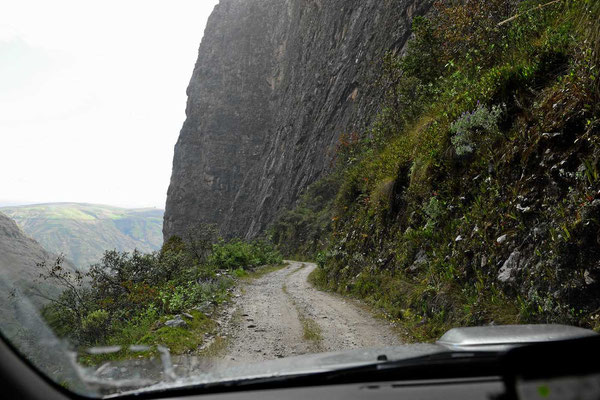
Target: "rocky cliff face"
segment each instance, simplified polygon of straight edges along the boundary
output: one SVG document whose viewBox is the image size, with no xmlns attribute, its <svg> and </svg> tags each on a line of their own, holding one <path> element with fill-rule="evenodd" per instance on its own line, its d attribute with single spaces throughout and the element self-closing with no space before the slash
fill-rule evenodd
<svg viewBox="0 0 600 400">
<path fill-rule="evenodd" d="M 17 225 L 15 222 L 3 214 L 0 214 L 0 272 L 4 279 L 19 283 L 19 285 L 29 283 L 39 275 L 35 273 L 35 267 L 38 262 L 51 260 L 50 254 L 43 249 L 36 241 L 26 236 Z"/>
<path fill-rule="evenodd" d="M 317 179 L 328 169 L 332 152 L 340 134 L 362 129 L 375 114 L 382 92 L 373 84 L 378 75 L 380 60 L 386 51 L 401 49 L 410 35 L 409 27 L 414 16 L 426 12 L 431 2 L 425 0 L 221 0 L 210 18 L 188 90 L 187 116 L 176 147 L 164 222 L 164 236 L 180 235 L 199 222 L 217 223 L 223 234 L 252 237 L 264 230 L 280 210 L 294 202 L 305 187 Z"/>
<path fill-rule="evenodd" d="M 56 256 L 42 248 L 35 240 L 29 237 L 19 228 L 15 222 L 0 212 L 0 287 L 18 288 L 22 290 L 25 294 L 29 294 L 30 290 L 34 286 L 44 291 L 45 293 L 54 294 L 58 293 L 58 289 L 54 287 L 49 283 L 43 282 L 34 282 L 39 276 L 37 264 L 44 261 L 51 263 L 56 260 Z M 69 262 L 65 262 L 64 267 L 70 270 L 74 270 L 73 265 Z M 40 298 L 31 296 L 34 302 L 41 302 Z M 6 304 L 3 303 L 0 307 L 1 310 Z"/>
</svg>

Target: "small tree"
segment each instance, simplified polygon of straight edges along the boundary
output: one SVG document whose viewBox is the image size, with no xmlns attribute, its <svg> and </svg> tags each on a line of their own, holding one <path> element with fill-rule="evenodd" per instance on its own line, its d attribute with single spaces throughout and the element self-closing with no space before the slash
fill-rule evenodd
<svg viewBox="0 0 600 400">
<path fill-rule="evenodd" d="M 199 263 L 205 262 L 212 248 L 212 245 L 217 242 L 218 236 L 217 226 L 214 224 L 200 223 L 197 225 L 188 229 L 185 235 L 184 240 L 189 248 L 190 253 L 194 256 Z"/>
<path fill-rule="evenodd" d="M 45 260 L 36 264 L 39 272 L 38 280 L 48 281 L 61 290 L 62 293 L 57 297 L 45 293 L 37 286 L 32 289 L 34 294 L 58 306 L 71 312 L 75 317 L 78 322 L 81 322 L 88 309 L 85 298 L 86 298 L 85 289 L 83 285 L 84 275 L 79 270 L 71 271 L 64 266 L 64 255 L 59 255 L 54 262 L 50 264 Z"/>
</svg>

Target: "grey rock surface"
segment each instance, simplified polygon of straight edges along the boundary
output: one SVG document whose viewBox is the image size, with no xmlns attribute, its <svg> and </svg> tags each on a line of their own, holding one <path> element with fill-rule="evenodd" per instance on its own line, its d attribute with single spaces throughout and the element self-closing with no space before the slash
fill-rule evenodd
<svg viewBox="0 0 600 400">
<path fill-rule="evenodd" d="M 187 322 L 183 319 L 181 315 L 176 315 L 174 319 L 166 321 L 164 325 L 168 327 L 184 327 L 184 328 L 188 326 Z"/>
<path fill-rule="evenodd" d="M 510 254 L 509 258 L 505 261 L 503 265 L 500 269 L 498 275 L 498 280 L 504 283 L 509 282 L 513 282 L 515 279 L 515 272 L 519 269 L 520 265 L 521 258 L 521 254 L 517 249 Z"/>
<path fill-rule="evenodd" d="M 9 287 L 21 289 L 27 295 L 32 287 L 36 287 L 41 289 L 45 289 L 45 293 L 56 293 L 56 289 L 52 287 L 51 282 L 44 282 L 39 279 L 39 271 L 37 267 L 37 263 L 46 262 L 51 263 L 55 261 L 57 256 L 47 251 L 37 242 L 25 234 L 14 221 L 2 213 L 0 213 L 0 279 Z M 67 261 L 63 266 L 69 270 L 74 270 L 74 266 Z M 29 296 L 34 300 L 42 300 L 39 297 Z"/>
<path fill-rule="evenodd" d="M 191 315 L 192 314 L 187 313 L 182 313 L 182 316 L 191 320 L 195 318 Z"/>
<path fill-rule="evenodd" d="M 56 256 L 42 248 L 35 240 L 27 236 L 12 219 L 0 212 L 0 332 L 24 354 L 29 355 L 35 354 L 36 359 L 40 362 L 38 366 L 52 375 L 56 373 L 55 365 L 63 358 L 64 354 L 60 353 L 60 345 L 40 317 L 37 310 L 48 302 L 48 297 L 57 297 L 62 289 L 50 281 L 45 281 L 39 278 L 40 271 L 36 264 L 46 261 L 50 266 L 56 260 Z M 63 267 L 68 270 L 73 271 L 74 267 L 70 262 L 64 262 Z M 35 331 L 35 340 L 27 335 Z"/>
<path fill-rule="evenodd" d="M 187 117 L 176 145 L 163 229 L 165 240 L 174 235 L 183 235 L 200 222 L 217 223 L 223 235 L 252 237 L 264 230 L 282 208 L 290 206 L 304 189 L 327 171 L 340 134 L 363 130 L 375 115 L 383 92 L 375 85 L 382 57 L 388 51 L 401 51 L 410 35 L 410 25 L 413 17 L 426 11 L 430 5 L 430 0 L 308 0 L 221 0 L 210 17 L 199 51 L 198 59 L 188 89 Z"/>
</svg>

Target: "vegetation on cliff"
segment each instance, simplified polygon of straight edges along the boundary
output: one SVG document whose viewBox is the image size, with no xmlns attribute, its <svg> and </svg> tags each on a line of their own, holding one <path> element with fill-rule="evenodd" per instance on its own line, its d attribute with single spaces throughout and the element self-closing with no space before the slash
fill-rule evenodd
<svg viewBox="0 0 600 400">
<path fill-rule="evenodd" d="M 116 354 L 92 356 L 88 363 L 108 358 L 132 357 L 130 346 L 149 346 L 145 351 L 156 351 L 157 346 L 166 346 L 174 354 L 199 352 L 206 334 L 216 331 L 216 324 L 212 317 L 219 305 L 228 299 L 236 278 L 263 265 L 282 263 L 281 255 L 271 246 L 261 241 L 249 242 L 216 240 L 213 227 L 204 225 L 186 240 L 176 237 L 170 238 L 159 252 L 149 253 L 107 251 L 101 261 L 93 265 L 87 274 L 73 273 L 63 269 L 61 258 L 52 264 L 42 262 L 39 266 L 42 278 L 63 288 L 62 295 L 50 299 L 51 303 L 43 309 L 43 316 L 56 334 L 69 339 L 76 347 L 109 346 L 122 346 L 122 350 Z"/>
<path fill-rule="evenodd" d="M 403 55 L 389 53 L 385 58 L 380 83 L 387 91 L 376 120 L 368 131 L 341 135 L 334 174 L 310 188 L 294 210 L 287 211 L 271 229 L 271 235 L 286 253 L 315 257 L 320 265 L 311 279 L 318 286 L 367 300 L 407 328 L 407 339 L 431 341 L 450 327 L 489 324 L 559 322 L 600 329 L 600 149 L 599 134 L 600 3 L 590 0 L 539 1 L 471 0 L 437 2 L 431 15 L 414 19 L 414 36 Z M 303 235 L 306 243 L 291 248 L 284 244 L 293 235 Z M 319 197 L 322 188 L 335 191 Z"/>
</svg>

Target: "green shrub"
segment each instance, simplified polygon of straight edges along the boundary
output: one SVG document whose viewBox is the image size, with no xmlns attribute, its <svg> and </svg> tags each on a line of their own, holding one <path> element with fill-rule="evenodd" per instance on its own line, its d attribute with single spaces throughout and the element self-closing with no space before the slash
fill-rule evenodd
<svg viewBox="0 0 600 400">
<path fill-rule="evenodd" d="M 248 273 L 242 268 L 238 268 L 233 271 L 234 276 L 238 278 L 248 277 Z"/>
<path fill-rule="evenodd" d="M 505 49 L 504 42 L 509 26 L 497 24 L 517 13 L 516 2 L 504 0 L 471 0 L 463 2 L 447 1 L 436 2 L 436 15 L 432 22 L 435 27 L 434 34 L 439 43 L 443 43 L 441 49 L 445 63 L 450 68 L 458 68 L 462 67 L 470 74 L 475 74 L 483 68 L 493 65 Z"/>
<path fill-rule="evenodd" d="M 486 145 L 488 148 L 499 133 L 498 122 L 502 113 L 502 107 L 498 106 L 494 106 L 490 109 L 482 105 L 478 105 L 476 109 L 471 112 L 465 112 L 455 121 L 450 125 L 450 130 L 453 135 L 451 141 L 458 156 L 462 156 L 472 154 L 476 149 L 478 145 Z"/>
<path fill-rule="evenodd" d="M 294 208 L 283 211 L 269 228 L 268 232 L 273 243 L 285 256 L 296 260 L 307 259 L 312 259 L 318 251 L 322 250 L 326 244 L 323 240 L 331 230 L 333 214 L 332 206 L 339 188 L 339 175 L 334 173 L 322 178 L 308 187 Z"/>
<path fill-rule="evenodd" d="M 208 259 L 209 264 L 213 265 L 221 269 L 232 270 L 239 268 L 250 269 L 263 265 L 280 263 L 283 260 L 281 254 L 270 244 L 264 241 L 247 242 L 237 239 L 229 242 L 221 241 L 213 246 L 212 251 Z"/>
<path fill-rule="evenodd" d="M 434 196 L 424 205 L 423 210 L 426 216 L 426 222 L 425 229 L 431 229 L 441 222 L 442 218 L 447 214 L 447 206 L 444 201 Z"/>
<path fill-rule="evenodd" d="M 112 251 L 107 251 L 101 261 L 92 267 L 85 277 L 76 282 L 64 273 L 59 261 L 49 269 L 45 265 L 40 267 L 47 277 L 64 283 L 68 289 L 44 308 L 43 314 L 48 323 L 59 335 L 71 339 L 76 346 L 100 345 L 125 342 L 134 343 L 147 333 L 151 326 L 167 315 L 188 312 L 197 306 L 220 304 L 228 298 L 228 290 L 234 283 L 230 277 L 217 273 L 218 267 L 207 263 L 200 263 L 193 249 L 180 240 L 172 237 L 158 253 L 145 254 L 135 251 L 131 254 Z M 255 264 L 281 261 L 280 255 L 268 244 L 261 242 L 248 243 L 236 242 L 235 249 L 243 248 L 243 261 L 250 259 Z M 217 254 L 224 254 L 223 249 L 217 248 Z"/>
<path fill-rule="evenodd" d="M 95 343 L 102 342 L 110 332 L 111 326 L 110 314 L 105 310 L 100 309 L 92 312 L 83 319 L 81 326 L 81 333 L 83 336 L 85 341 L 89 343 Z"/>
<path fill-rule="evenodd" d="M 402 71 L 409 76 L 416 77 L 424 84 L 429 84 L 434 82 L 444 74 L 444 63 L 442 59 L 443 54 L 439 36 L 436 34 L 436 30 L 430 19 L 420 16 L 416 16 L 413 20 L 412 27 L 414 38 L 408 42 L 406 54 L 398 60 L 399 64 L 396 69 Z"/>
</svg>

